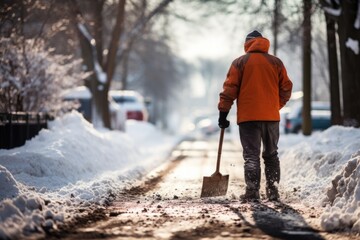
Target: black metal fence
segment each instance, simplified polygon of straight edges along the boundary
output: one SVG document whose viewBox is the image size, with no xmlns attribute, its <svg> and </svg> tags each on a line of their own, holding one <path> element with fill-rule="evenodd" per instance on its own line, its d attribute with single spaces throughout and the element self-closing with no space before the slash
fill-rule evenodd
<svg viewBox="0 0 360 240">
<path fill-rule="evenodd" d="M 48 114 L 42 113 L 17 112 L 15 113 L 0 113 L 0 149 L 8 149 L 21 146 L 25 144 L 26 140 L 30 139 L 38 134 L 40 130 L 47 127 L 47 123 L 51 118 Z"/>
</svg>

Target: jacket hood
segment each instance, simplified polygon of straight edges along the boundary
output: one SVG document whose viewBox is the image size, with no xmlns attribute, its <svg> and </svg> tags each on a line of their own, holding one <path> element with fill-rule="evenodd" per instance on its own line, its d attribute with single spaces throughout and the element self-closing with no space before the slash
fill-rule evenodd
<svg viewBox="0 0 360 240">
<path fill-rule="evenodd" d="M 262 52 L 267 53 L 269 49 L 270 45 L 270 44 L 269 40 L 263 37 L 257 37 L 245 42 L 244 47 L 244 49 L 246 53 L 251 52 Z"/>
</svg>

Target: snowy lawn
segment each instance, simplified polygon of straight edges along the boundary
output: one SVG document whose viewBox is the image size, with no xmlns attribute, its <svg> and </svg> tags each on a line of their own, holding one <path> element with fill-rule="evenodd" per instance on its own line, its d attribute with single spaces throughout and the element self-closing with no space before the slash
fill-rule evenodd
<svg viewBox="0 0 360 240">
<path fill-rule="evenodd" d="M 126 134 L 118 131 L 97 130 L 76 111 L 61 118 L 49 123 L 49 129 L 44 129 L 34 138 L 21 147 L 9 150 L 0 150 L 0 239 L 9 238 L 17 238 L 34 233 L 42 234 L 45 229 L 51 229 L 64 222 L 79 216 L 77 209 L 81 207 L 94 207 L 104 205 L 119 191 L 135 180 L 163 162 L 179 139 L 163 135 L 149 123 L 133 121 L 126 121 Z"/>
<path fill-rule="evenodd" d="M 128 120 L 126 133 L 94 129 L 92 125 L 85 121 L 80 114 L 74 112 L 51 123 L 48 130 L 42 130 L 38 136 L 27 142 L 25 146 L 9 150 L 0 150 L 0 238 L 17 238 L 35 233 L 43 234 L 45 229 L 53 229 L 63 222 L 68 221 L 80 215 L 78 208 L 96 208 L 108 203 L 116 193 L 163 162 L 179 138 L 166 136 L 160 133 L 150 124 Z M 360 129 L 335 126 L 323 132 L 314 133 L 310 138 L 299 135 L 281 135 L 279 147 L 282 169 L 282 178 L 280 187 L 286 192 L 285 201 L 292 203 L 301 203 L 308 206 L 326 206 L 321 219 L 324 230 L 349 229 L 360 232 Z M 232 135 L 238 142 L 238 134 Z"/>
</svg>

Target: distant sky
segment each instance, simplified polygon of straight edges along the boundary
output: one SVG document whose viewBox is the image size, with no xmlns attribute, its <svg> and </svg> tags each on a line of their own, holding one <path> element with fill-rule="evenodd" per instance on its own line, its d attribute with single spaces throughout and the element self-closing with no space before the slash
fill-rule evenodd
<svg viewBox="0 0 360 240">
<path fill-rule="evenodd" d="M 198 10 L 176 5 L 177 11 L 185 12 L 187 17 L 197 20 L 190 22 L 185 22 L 180 20 L 176 20 L 172 22 L 176 43 L 175 48 L 179 56 L 186 60 L 189 63 L 196 67 L 199 66 L 201 59 L 210 59 L 224 61 L 230 65 L 233 59 L 243 54 L 243 43 L 244 31 L 234 30 L 236 26 L 230 19 L 230 17 L 216 15 L 205 18 L 199 18 L 200 11 Z M 192 90 L 194 97 L 200 97 L 204 96 L 205 92 L 204 90 L 205 86 L 200 72 L 194 72 L 190 80 L 192 84 Z M 228 69 L 225 67 L 223 75 L 225 77 Z M 218 80 L 220 81 L 224 80 L 223 78 Z"/>
<path fill-rule="evenodd" d="M 224 58 L 229 60 L 229 65 L 231 60 L 236 54 L 230 50 L 235 48 L 231 46 L 231 42 L 227 33 L 216 24 L 212 24 L 212 26 L 203 26 L 195 28 L 191 28 L 190 24 L 181 26 L 179 29 L 178 44 L 178 51 L 179 55 L 187 61 L 195 66 L 199 66 L 201 59 L 210 59 L 222 61 Z M 202 97 L 205 93 L 203 80 L 200 71 L 194 73 L 190 82 L 193 83 L 192 89 L 194 96 Z M 224 69 L 224 77 L 225 75 L 227 69 Z"/>
<path fill-rule="evenodd" d="M 179 54 L 186 59 L 191 61 L 195 61 L 199 58 L 212 58 L 210 59 L 222 58 L 235 53 L 231 53 L 232 46 L 231 45 L 232 40 L 229 39 L 229 35 L 226 29 L 220 27 L 216 22 L 216 17 L 212 17 L 209 22 L 199 25 L 192 27 L 190 23 L 178 23 L 177 36 L 179 47 Z"/>
</svg>

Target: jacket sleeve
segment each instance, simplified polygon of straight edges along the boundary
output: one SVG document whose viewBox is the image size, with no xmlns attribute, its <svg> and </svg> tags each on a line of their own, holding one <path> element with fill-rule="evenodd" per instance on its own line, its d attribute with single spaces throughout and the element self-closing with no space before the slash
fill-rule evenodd
<svg viewBox="0 0 360 240">
<path fill-rule="evenodd" d="M 281 64 L 281 66 L 279 78 L 279 96 L 280 102 L 279 107 L 280 105 L 280 109 L 284 107 L 288 100 L 290 99 L 291 95 L 292 87 L 293 85 L 287 74 L 287 72 L 283 64 Z"/>
<path fill-rule="evenodd" d="M 240 83 L 240 74 L 239 70 L 235 67 L 233 63 L 230 67 L 229 71 L 228 71 L 226 79 L 224 82 L 223 86 L 223 90 L 220 94 L 220 96 L 218 106 L 218 110 L 224 112 L 229 112 L 234 101 L 238 97 L 239 93 Z"/>
</svg>

